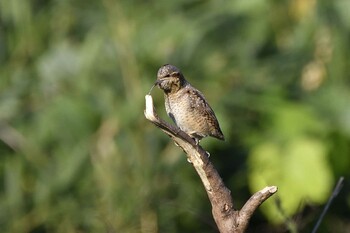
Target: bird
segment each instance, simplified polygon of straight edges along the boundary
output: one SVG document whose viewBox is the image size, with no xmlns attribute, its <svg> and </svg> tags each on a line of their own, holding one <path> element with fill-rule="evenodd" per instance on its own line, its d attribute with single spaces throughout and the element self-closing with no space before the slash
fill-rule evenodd
<svg viewBox="0 0 350 233">
<path fill-rule="evenodd" d="M 196 145 L 198 145 L 201 139 L 210 136 L 221 140 L 225 140 L 224 136 L 220 128 L 219 123 L 213 110 L 208 103 L 203 94 L 189 83 L 185 78 L 181 71 L 176 67 L 169 64 L 165 64 L 159 68 L 157 75 L 157 79 L 154 85 L 161 89 L 164 93 L 165 103 L 165 108 L 168 115 L 180 129 L 186 133 L 195 140 Z"/>
</svg>

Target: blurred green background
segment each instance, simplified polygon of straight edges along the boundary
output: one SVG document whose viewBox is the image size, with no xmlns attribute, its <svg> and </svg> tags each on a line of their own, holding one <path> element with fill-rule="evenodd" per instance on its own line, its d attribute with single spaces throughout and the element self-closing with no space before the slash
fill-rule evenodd
<svg viewBox="0 0 350 233">
<path fill-rule="evenodd" d="M 197 175 L 181 150 L 164 134 L 143 117 L 144 97 L 155 80 L 158 68 L 168 62 L 179 67 L 191 83 L 205 94 L 216 113 L 226 138 L 225 143 L 212 138 L 201 141 L 202 146 L 211 153 L 211 159 L 233 194 L 235 208 L 241 208 L 250 195 L 268 185 L 278 185 L 279 193 L 265 203 L 254 215 L 247 232 L 310 232 L 339 177 L 345 176 L 345 185 L 327 213 L 319 232 L 350 232 L 350 13 L 350 0 L 243 0 L 221 1 L 183 0 L 178 1 L 102 0 L 0 0 L 0 232 L 60 233 L 79 232 L 167 233 L 184 232 L 217 233 L 207 196 Z M 165 113 L 162 92 L 154 88 L 153 95 L 157 109 L 161 116 L 169 121 Z"/>
</svg>

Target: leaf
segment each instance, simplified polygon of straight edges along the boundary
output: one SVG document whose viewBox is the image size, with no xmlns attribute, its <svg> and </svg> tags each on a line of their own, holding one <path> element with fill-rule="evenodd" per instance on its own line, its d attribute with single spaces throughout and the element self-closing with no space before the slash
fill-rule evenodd
<svg viewBox="0 0 350 233">
<path fill-rule="evenodd" d="M 290 217 L 303 207 L 306 203 L 321 204 L 326 200 L 331 190 L 333 179 L 331 171 L 327 163 L 326 154 L 327 150 L 326 146 L 319 141 L 305 136 L 301 136 L 282 144 L 267 142 L 263 143 L 255 148 L 249 157 L 249 166 L 250 170 L 249 177 L 249 187 L 253 192 L 267 185 L 277 185 L 279 189 L 278 196 L 281 205 L 279 207 L 276 202 L 269 201 L 262 206 L 262 210 L 267 217 L 274 223 L 280 223 L 284 221 L 286 217 Z"/>
</svg>

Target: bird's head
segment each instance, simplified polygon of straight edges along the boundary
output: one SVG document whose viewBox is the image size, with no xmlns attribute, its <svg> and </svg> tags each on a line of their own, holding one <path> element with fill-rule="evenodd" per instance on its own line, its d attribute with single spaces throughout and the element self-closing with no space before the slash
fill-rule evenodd
<svg viewBox="0 0 350 233">
<path fill-rule="evenodd" d="M 161 67 L 158 71 L 157 76 L 157 80 L 155 84 L 157 86 L 161 89 L 167 94 L 170 93 L 174 93 L 176 92 L 183 87 L 186 83 L 186 81 L 183 75 L 180 70 L 176 67 L 172 65 L 168 64 L 166 64 Z"/>
</svg>

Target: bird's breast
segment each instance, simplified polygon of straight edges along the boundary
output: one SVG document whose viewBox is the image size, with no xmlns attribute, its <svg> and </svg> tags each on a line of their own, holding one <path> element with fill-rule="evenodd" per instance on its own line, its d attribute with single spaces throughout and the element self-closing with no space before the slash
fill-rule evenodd
<svg viewBox="0 0 350 233">
<path fill-rule="evenodd" d="M 188 133 L 207 131 L 208 126 L 206 120 L 203 115 L 200 114 L 200 111 L 191 105 L 191 97 L 185 89 L 184 91 L 175 93 L 177 94 L 167 95 L 166 98 L 165 105 L 167 113 L 173 120 L 178 127 L 182 130 Z"/>
</svg>

